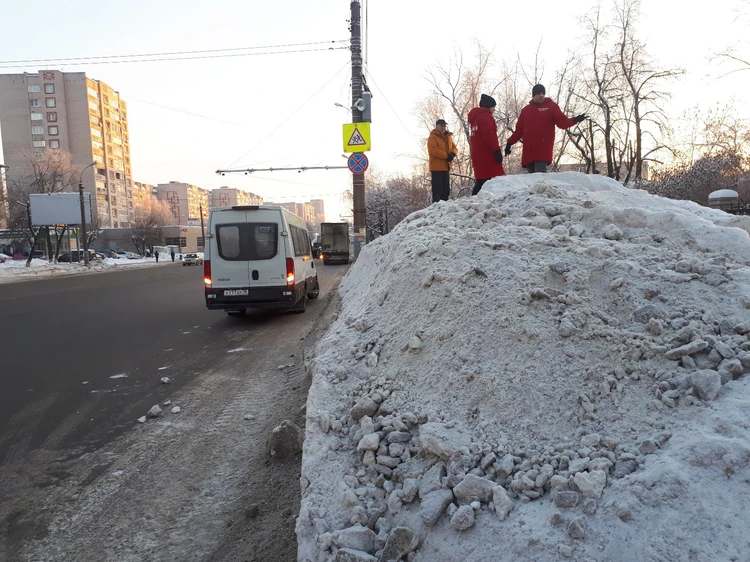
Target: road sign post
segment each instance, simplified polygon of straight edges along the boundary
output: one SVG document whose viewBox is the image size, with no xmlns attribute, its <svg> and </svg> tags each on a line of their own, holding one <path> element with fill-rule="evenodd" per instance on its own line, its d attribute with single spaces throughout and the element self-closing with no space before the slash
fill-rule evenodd
<svg viewBox="0 0 750 562">
<path fill-rule="evenodd" d="M 369 165 L 368 159 L 366 155 L 362 153 L 354 153 L 349 156 L 347 164 L 350 171 L 355 174 L 363 174 L 367 169 Z"/>
<path fill-rule="evenodd" d="M 371 150 L 370 133 L 370 123 L 352 123 L 343 125 L 343 148 L 344 152 L 357 153 L 365 152 Z"/>
</svg>

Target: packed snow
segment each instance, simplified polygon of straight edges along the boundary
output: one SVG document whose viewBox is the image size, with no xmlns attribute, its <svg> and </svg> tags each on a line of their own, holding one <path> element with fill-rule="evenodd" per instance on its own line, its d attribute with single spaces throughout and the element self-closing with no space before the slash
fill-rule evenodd
<svg viewBox="0 0 750 562">
<path fill-rule="evenodd" d="M 301 483 L 302 501 L 297 523 L 298 561 L 518 562 L 573 559 L 581 561 L 741 561 L 750 553 L 750 377 L 744 376 L 750 369 L 750 219 L 625 188 L 609 178 L 571 173 L 508 176 L 488 182 L 478 196 L 437 203 L 406 218 L 394 231 L 366 246 L 340 285 L 341 311 L 308 365 L 313 378 L 308 400 Z"/>
</svg>

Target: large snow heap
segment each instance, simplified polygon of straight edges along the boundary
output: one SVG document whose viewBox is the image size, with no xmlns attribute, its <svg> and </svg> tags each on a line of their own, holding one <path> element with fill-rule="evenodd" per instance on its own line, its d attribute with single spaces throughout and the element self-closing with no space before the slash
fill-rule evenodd
<svg viewBox="0 0 750 562">
<path fill-rule="evenodd" d="M 742 377 L 750 368 L 750 219 L 629 189 L 608 178 L 571 173 L 500 177 L 486 184 L 479 196 L 438 203 L 409 216 L 393 232 L 367 245 L 341 284 L 342 309 L 309 365 L 313 378 L 309 399 L 301 481 L 303 496 L 297 527 L 300 561 L 454 561 L 633 560 L 743 560 L 750 551 L 750 377 Z"/>
</svg>

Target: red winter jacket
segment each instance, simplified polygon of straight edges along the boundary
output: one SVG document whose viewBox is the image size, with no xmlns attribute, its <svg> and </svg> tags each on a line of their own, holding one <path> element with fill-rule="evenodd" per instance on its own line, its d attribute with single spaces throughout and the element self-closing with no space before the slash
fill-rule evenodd
<svg viewBox="0 0 750 562">
<path fill-rule="evenodd" d="M 505 175 L 503 165 L 495 160 L 494 153 L 500 149 L 497 134 L 497 126 L 490 109 L 476 107 L 469 112 L 468 120 L 471 127 L 470 146 L 475 178 L 479 180 L 492 178 Z"/>
<path fill-rule="evenodd" d="M 575 124 L 573 118 L 566 117 L 556 103 L 549 98 L 545 98 L 543 103 L 537 104 L 532 101 L 522 109 L 516 125 L 515 131 L 507 141 L 511 146 L 523 138 L 523 147 L 521 165 L 525 167 L 535 161 L 543 161 L 550 164 L 553 158 L 553 150 L 555 139 L 555 126 L 561 129 L 567 129 Z"/>
</svg>

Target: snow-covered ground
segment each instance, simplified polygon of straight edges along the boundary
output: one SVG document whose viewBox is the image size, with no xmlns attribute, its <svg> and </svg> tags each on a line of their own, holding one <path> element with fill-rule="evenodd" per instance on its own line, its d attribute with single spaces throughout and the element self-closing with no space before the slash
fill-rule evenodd
<svg viewBox="0 0 750 562">
<path fill-rule="evenodd" d="M 153 258 L 129 259 L 121 259 L 105 258 L 104 260 L 93 262 L 90 267 L 75 262 L 54 264 L 42 259 L 33 259 L 30 266 L 26 268 L 26 260 L 8 260 L 0 264 L 0 284 L 28 280 L 69 275 L 77 275 L 110 271 L 127 268 L 159 266 L 171 263 L 170 259 L 162 260 L 157 264 Z"/>
<path fill-rule="evenodd" d="M 319 344 L 313 362 L 301 480 L 303 498 L 297 525 L 299 561 L 361 562 L 405 559 L 416 562 L 545 561 L 741 561 L 750 550 L 750 386 L 750 244 L 750 219 L 627 189 L 604 177 L 564 173 L 510 176 L 488 181 L 479 196 L 438 203 L 407 218 L 390 234 L 365 247 L 341 285 L 341 313 Z"/>
</svg>

